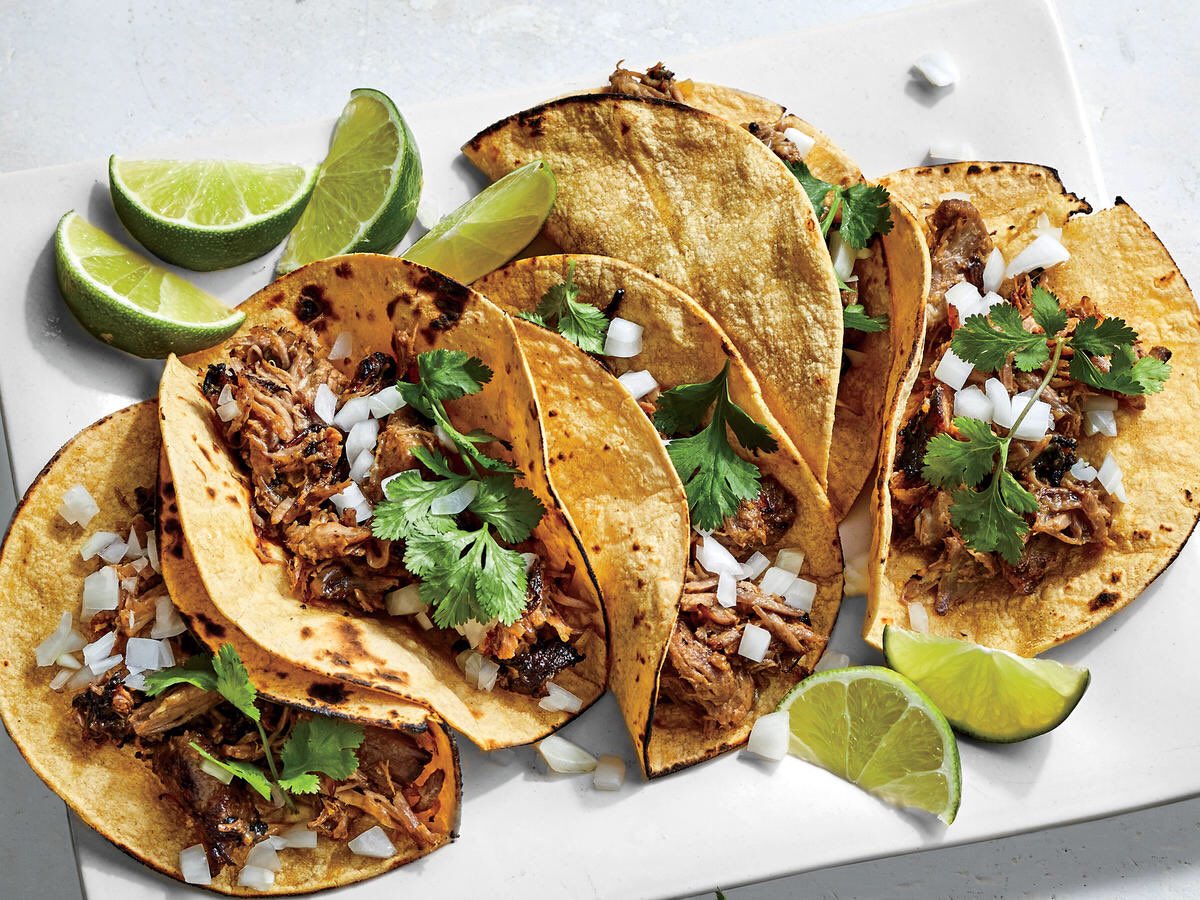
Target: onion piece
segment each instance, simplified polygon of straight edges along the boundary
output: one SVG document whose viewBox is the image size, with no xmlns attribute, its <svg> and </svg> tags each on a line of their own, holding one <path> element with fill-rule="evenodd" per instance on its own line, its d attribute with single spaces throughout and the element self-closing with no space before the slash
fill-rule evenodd
<svg viewBox="0 0 1200 900">
<path fill-rule="evenodd" d="M 803 579 L 797 578 L 782 595 L 784 601 L 787 605 L 805 612 L 811 611 L 817 588 L 815 583 Z"/>
<path fill-rule="evenodd" d="M 89 666 L 110 656 L 114 648 L 118 633 L 110 630 L 82 648 L 82 654 L 84 663 Z"/>
<path fill-rule="evenodd" d="M 234 777 L 233 773 L 212 762 L 212 761 L 202 757 L 200 764 L 200 769 L 220 782 L 227 785 L 231 783 Z"/>
<path fill-rule="evenodd" d="M 217 399 L 217 404 L 222 405 L 230 402 L 234 400 L 231 384 L 227 383 L 222 388 Z"/>
<path fill-rule="evenodd" d="M 82 666 L 81 662 L 71 653 L 62 653 L 56 658 L 54 662 L 61 667 L 73 672 L 79 670 Z"/>
<path fill-rule="evenodd" d="M 642 352 L 644 330 L 641 325 L 620 317 L 615 317 L 610 321 L 606 334 L 603 355 L 618 358 L 628 358 L 636 356 Z"/>
<path fill-rule="evenodd" d="M 151 637 L 157 639 L 163 639 L 177 636 L 186 630 L 186 626 L 173 605 L 169 596 L 165 595 L 155 599 L 155 608 L 156 612 L 155 623 L 151 631 Z"/>
<path fill-rule="evenodd" d="M 325 382 L 318 386 L 313 403 L 313 410 L 322 421 L 329 425 L 333 425 L 335 420 L 338 398 Z"/>
<path fill-rule="evenodd" d="M 118 537 L 100 551 L 98 555 L 105 562 L 111 565 L 120 562 L 124 557 L 127 551 L 127 545 L 124 539 Z"/>
<path fill-rule="evenodd" d="M 716 592 L 717 600 L 720 606 L 728 608 L 736 607 L 737 578 L 726 571 L 719 574 Z"/>
<path fill-rule="evenodd" d="M 443 449 L 452 454 L 457 452 L 457 446 L 446 431 L 440 425 L 435 423 L 433 429 L 436 438 L 439 444 Z"/>
<path fill-rule="evenodd" d="M 347 401 L 335 415 L 333 421 L 333 425 L 342 430 L 348 432 L 357 424 L 368 420 L 371 416 L 371 405 L 369 398 L 356 397 Z"/>
<path fill-rule="evenodd" d="M 468 619 L 457 629 L 467 640 L 472 649 L 476 648 L 498 620 L 494 618 L 484 624 L 474 619 Z"/>
<path fill-rule="evenodd" d="M 346 508 L 355 508 L 367 501 L 358 485 L 352 483 L 340 493 L 331 496 L 330 499 L 340 515 Z"/>
<path fill-rule="evenodd" d="M 742 571 L 739 577 L 743 579 L 751 580 L 755 580 L 769 568 L 771 564 L 770 560 L 766 555 L 756 550 L 742 565 Z"/>
<path fill-rule="evenodd" d="M 223 422 L 229 422 L 236 418 L 240 412 L 240 407 L 236 401 L 230 401 L 220 405 L 216 409 L 218 418 Z"/>
<path fill-rule="evenodd" d="M 710 535 L 705 535 L 696 550 L 696 559 L 706 571 L 718 575 L 722 572 L 726 572 L 738 578 L 742 571 L 742 565 L 722 544 Z"/>
<path fill-rule="evenodd" d="M 63 613 L 55 630 L 42 641 L 35 649 L 35 659 L 38 666 L 43 667 L 52 665 L 58 656 L 68 652 L 66 648 L 73 630 L 73 618 L 71 612 L 67 611 Z"/>
<path fill-rule="evenodd" d="M 145 557 L 145 551 L 139 539 L 135 528 L 131 527 L 126 543 L 127 548 L 126 553 L 126 558 L 131 560 Z"/>
<path fill-rule="evenodd" d="M 407 402 L 397 387 L 393 386 L 381 390 L 368 398 L 371 414 L 377 418 L 382 419 L 406 406 Z"/>
<path fill-rule="evenodd" d="M 246 866 L 253 866 L 266 869 L 272 872 L 277 873 L 281 871 L 282 865 L 275 847 L 268 841 L 263 841 L 254 845 L 247 856 L 246 861 Z"/>
<path fill-rule="evenodd" d="M 844 281 L 852 276 L 856 255 L 855 248 L 843 240 L 839 232 L 832 232 L 828 240 L 829 250 L 835 273 Z"/>
<path fill-rule="evenodd" d="M 115 541 L 120 541 L 120 536 L 113 532 L 101 531 L 92 534 L 84 543 L 80 551 L 81 558 L 86 561 L 93 558 Z"/>
<path fill-rule="evenodd" d="M 1116 437 L 1118 433 L 1115 412 L 1106 409 L 1085 410 L 1084 417 L 1084 431 L 1085 435 L 1101 434 L 1108 437 Z"/>
<path fill-rule="evenodd" d="M 211 873 L 205 849 L 202 844 L 198 843 L 181 850 L 179 856 L 179 865 L 183 879 L 187 884 L 202 885 L 211 885 Z"/>
<path fill-rule="evenodd" d="M 87 576 L 84 581 L 81 618 L 88 621 L 96 611 L 115 610 L 119 602 L 119 582 L 115 569 L 110 566 L 106 566 Z"/>
<path fill-rule="evenodd" d="M 1002 253 L 998 248 L 993 248 L 988 258 L 983 271 L 982 278 L 984 293 L 993 293 L 998 291 L 1004 279 L 1006 263 Z"/>
<path fill-rule="evenodd" d="M 773 566 L 766 571 L 758 585 L 765 594 L 782 596 L 792 585 L 797 577 L 795 573 Z"/>
<path fill-rule="evenodd" d="M 139 672 L 137 673 L 130 673 L 125 676 L 124 681 L 124 686 L 130 690 L 144 691 L 145 687 L 145 675 Z"/>
<path fill-rule="evenodd" d="M 487 657 L 480 656 L 479 667 L 476 677 L 476 686 L 480 691 L 491 692 L 494 688 L 499 671 L 499 665 L 493 660 Z"/>
<path fill-rule="evenodd" d="M 955 390 L 962 389 L 974 369 L 973 364 L 962 359 L 955 354 L 952 349 L 947 348 L 942 358 L 939 362 L 934 372 L 934 378 L 946 384 Z"/>
<path fill-rule="evenodd" d="M 82 688 L 98 678 L 98 676 L 92 672 L 90 666 L 82 666 L 66 684 L 66 689 L 73 691 Z"/>
<path fill-rule="evenodd" d="M 954 416 L 971 418 L 980 420 L 986 423 L 991 421 L 993 409 L 992 401 L 976 386 L 971 385 L 956 392 L 954 398 Z"/>
<path fill-rule="evenodd" d="M 91 664 L 89 668 L 94 675 L 103 675 L 122 662 L 123 657 L 122 654 L 115 654 Z"/>
<path fill-rule="evenodd" d="M 64 492 L 61 504 L 58 509 L 58 514 L 70 524 L 76 524 L 86 527 L 99 511 L 98 505 L 88 490 L 81 485 L 76 484 Z"/>
<path fill-rule="evenodd" d="M 1053 423 L 1050 404 L 1040 400 L 1034 400 L 1024 418 L 1016 429 L 1011 432 L 1013 438 L 1028 441 L 1039 441 L 1052 429 Z M 1025 396 L 1019 395 L 1013 399 L 1014 412 L 1019 407 L 1023 409 L 1029 398 Z"/>
<path fill-rule="evenodd" d="M 781 548 L 777 554 L 774 564 L 775 567 L 791 573 L 798 576 L 803 564 L 805 557 L 804 551 L 799 548 Z"/>
<path fill-rule="evenodd" d="M 866 358 L 866 353 L 843 346 L 843 353 L 848 360 L 851 366 L 861 366 Z"/>
<path fill-rule="evenodd" d="M 125 653 L 127 664 L 130 668 L 137 668 L 143 671 L 155 671 L 162 668 L 162 651 L 160 642 L 152 639 L 133 637 L 128 640 L 126 644 Z"/>
<path fill-rule="evenodd" d="M 781 760 L 787 755 L 791 733 L 789 712 L 784 709 L 760 716 L 755 722 L 750 733 L 746 746 L 746 751 L 770 760 Z"/>
<path fill-rule="evenodd" d="M 1056 227 L 1051 224 L 1047 215 L 1043 210 L 1038 216 L 1036 224 L 1034 229 L 1034 233 L 1039 235 L 1046 234 L 1061 242 L 1062 227 Z"/>
<path fill-rule="evenodd" d="M 987 399 L 992 403 L 992 409 L 991 420 L 1000 427 L 1011 428 L 1015 417 L 1011 398 L 1002 382 L 995 378 L 989 378 L 985 383 L 985 391 Z"/>
<path fill-rule="evenodd" d="M 947 53 L 943 51 L 935 51 L 921 55 L 912 66 L 930 86 L 941 88 L 951 86 L 959 80 L 960 74 L 954 59 Z"/>
<path fill-rule="evenodd" d="M 965 322 L 968 318 L 983 313 L 982 296 L 976 287 L 968 281 L 960 281 L 949 288 L 945 293 L 946 302 L 954 306 L 958 312 L 960 322 Z"/>
<path fill-rule="evenodd" d="M 538 742 L 537 747 L 538 753 L 552 771 L 562 774 L 580 774 L 594 771 L 598 763 L 596 757 L 577 745 L 558 735 L 552 734 Z"/>
<path fill-rule="evenodd" d="M 907 604 L 910 629 L 920 633 L 928 633 L 929 629 L 929 625 L 928 612 L 922 603 L 913 601 Z"/>
<path fill-rule="evenodd" d="M 349 360 L 353 354 L 354 344 L 353 334 L 343 331 L 337 335 L 334 342 L 329 351 L 329 358 L 334 359 Z"/>
<path fill-rule="evenodd" d="M 572 713 L 578 713 L 582 708 L 582 699 L 570 691 L 551 681 L 547 681 L 545 686 L 550 693 L 539 701 L 539 707 L 550 712 L 561 711 Z"/>
<path fill-rule="evenodd" d="M 822 656 L 813 670 L 815 672 L 846 667 L 850 665 L 850 659 L 848 655 L 840 652 L 827 650 Z"/>
<path fill-rule="evenodd" d="M 56 692 L 61 691 L 69 682 L 73 676 L 73 669 L 62 668 L 54 675 L 49 684 L 50 689 Z"/>
<path fill-rule="evenodd" d="M 284 846 L 288 848 L 301 849 L 312 849 L 316 847 L 318 836 L 316 832 L 309 829 L 302 822 L 282 832 L 276 836 L 284 841 Z"/>
<path fill-rule="evenodd" d="M 1096 479 L 1098 475 L 1098 470 L 1083 459 L 1079 457 L 1069 471 L 1071 475 L 1077 480 L 1084 483 L 1089 483 Z"/>
<path fill-rule="evenodd" d="M 150 533 L 147 537 L 147 543 L 146 547 L 147 557 L 152 568 L 156 572 L 161 572 L 160 561 L 158 553 L 156 534 Z"/>
<path fill-rule="evenodd" d="M 380 424 L 378 419 L 370 418 L 356 422 L 348 433 L 344 446 L 345 454 L 347 459 L 353 461 L 363 452 L 373 450 L 377 442 Z"/>
<path fill-rule="evenodd" d="M 624 783 L 626 772 L 626 764 L 622 758 L 612 755 L 603 755 L 598 760 L 593 776 L 593 788 L 602 791 L 618 791 Z"/>
<path fill-rule="evenodd" d="M 1123 484 L 1123 473 L 1111 452 L 1108 452 L 1097 474 L 1097 478 L 1108 493 L 1114 496 L 1122 502 L 1126 502 L 1126 495 Z"/>
<path fill-rule="evenodd" d="M 975 158 L 977 154 L 973 146 L 966 142 L 944 141 L 938 141 L 930 145 L 928 151 L 928 161 L 932 164 L 949 163 L 963 161 Z"/>
<path fill-rule="evenodd" d="M 354 459 L 349 469 L 349 478 L 356 483 L 360 484 L 368 478 L 375 462 L 375 457 L 371 450 L 363 450 Z"/>
<path fill-rule="evenodd" d="M 368 857 L 385 859 L 395 855 L 396 849 L 380 825 L 376 825 L 349 841 L 347 845 L 354 854 Z"/>
<path fill-rule="evenodd" d="M 794 127 L 784 128 L 783 137 L 794 145 L 800 158 L 804 159 L 813 148 L 816 142 L 814 138 Z"/>
<path fill-rule="evenodd" d="M 619 383 L 630 393 L 634 400 L 639 400 L 659 387 L 655 378 L 648 370 L 629 371 L 618 377 Z"/>
<path fill-rule="evenodd" d="M 415 614 L 414 619 L 422 630 L 428 631 L 434 627 L 434 624 L 425 611 Z"/>
<path fill-rule="evenodd" d="M 256 866 L 246 865 L 238 872 L 237 885 L 246 887 L 256 890 L 264 891 L 272 887 L 275 883 L 275 873 L 270 870 Z"/>
<path fill-rule="evenodd" d="M 742 656 L 755 662 L 761 662 L 765 656 L 770 644 L 771 638 L 770 631 L 748 622 L 744 627 L 737 651 L 738 655 Z"/>
<path fill-rule="evenodd" d="M 1009 263 L 1005 272 L 1005 278 L 1011 278 L 1038 269 L 1047 269 L 1070 259 L 1070 253 L 1058 240 L 1048 234 L 1040 234 Z"/>
<path fill-rule="evenodd" d="M 428 605 L 420 598 L 419 585 L 413 583 L 387 593 L 384 598 L 387 610 L 390 615 L 410 615 L 425 611 Z"/>
<path fill-rule="evenodd" d="M 160 653 L 160 663 L 163 668 L 168 668 L 172 667 L 177 663 L 169 640 L 159 640 Z"/>
</svg>

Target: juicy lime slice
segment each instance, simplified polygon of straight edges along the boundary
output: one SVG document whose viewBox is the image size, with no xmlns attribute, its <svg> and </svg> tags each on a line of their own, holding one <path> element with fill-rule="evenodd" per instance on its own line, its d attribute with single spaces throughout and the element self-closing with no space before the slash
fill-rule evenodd
<svg viewBox="0 0 1200 900">
<path fill-rule="evenodd" d="M 778 708 L 789 711 L 791 734 L 789 753 L 828 770 L 891 803 L 925 810 L 938 816 L 947 825 L 953 821 L 960 802 L 961 778 L 958 748 L 952 731 L 944 716 L 916 686 L 893 671 L 881 667 L 863 666 L 821 671 L 804 680 L 785 697 Z"/>
<path fill-rule="evenodd" d="M 86 330 L 104 342 L 141 357 L 160 358 L 172 353 L 184 354 L 212 346 L 235 332 L 246 316 L 227 307 L 216 298 L 119 243 L 72 211 L 62 217 L 55 232 L 55 253 L 58 282 L 68 306 Z"/>
<path fill-rule="evenodd" d="M 508 262 L 538 234 L 553 206 L 556 194 L 556 182 L 548 165 L 539 160 L 522 166 L 497 181 L 435 224 L 433 228 L 402 255 L 404 259 L 427 266 L 463 284 L 468 284 Z"/>
<path fill-rule="evenodd" d="M 1014 654 L 947 637 L 918 633 L 887 625 L 882 641 L 889 665 L 916 683 L 937 705 L 956 729 L 987 742 L 1015 742 L 1050 731 L 1067 718 L 1086 691 L 1090 680 L 1089 671 L 1050 660 L 1027 659 Z"/>
<path fill-rule="evenodd" d="M 113 155 L 109 165 L 110 189 L 116 211 L 131 234 L 154 254 L 171 263 L 199 271 L 228 268 L 262 256 L 283 240 L 300 216 L 316 181 L 316 169 L 284 164 L 256 164 L 219 160 L 125 160 Z"/>
<path fill-rule="evenodd" d="M 336 124 L 328 153 L 320 168 L 313 193 L 285 247 L 276 271 L 282 274 L 319 259 L 351 252 L 389 252 L 401 241 L 415 217 L 422 184 L 422 168 L 416 142 L 403 118 L 387 95 L 373 89 L 355 89 Z"/>
</svg>

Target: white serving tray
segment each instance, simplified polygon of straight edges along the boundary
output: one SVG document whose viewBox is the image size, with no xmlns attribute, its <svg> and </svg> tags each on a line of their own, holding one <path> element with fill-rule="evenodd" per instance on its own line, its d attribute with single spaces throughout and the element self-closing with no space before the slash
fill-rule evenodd
<svg viewBox="0 0 1200 900">
<path fill-rule="evenodd" d="M 638 784 L 632 754 L 614 703 L 608 697 L 566 730 L 566 736 L 595 751 L 621 753 L 629 763 L 632 779 L 618 794 L 596 793 L 587 779 L 546 776 L 525 748 L 492 760 L 465 745 L 462 836 L 457 844 L 389 876 L 336 893 L 353 898 L 392 898 L 418 889 L 422 896 L 632 897 L 680 895 L 875 857 L 994 837 L 1164 803 L 1200 793 L 1200 720 L 1178 713 L 1195 705 L 1190 688 L 1200 671 L 1189 637 L 1200 631 L 1200 612 L 1186 587 L 1200 577 L 1200 557 L 1191 546 L 1134 607 L 1054 653 L 1055 658 L 1091 667 L 1093 684 L 1074 715 L 1054 733 L 1020 745 L 991 747 L 962 742 L 964 799 L 958 820 L 949 830 L 926 817 L 893 810 L 824 772 L 794 760 L 765 765 L 735 753 L 649 785 Z M 1042 0 L 976 1 L 922 8 L 666 61 L 687 77 L 736 85 L 777 99 L 830 133 L 871 175 L 922 162 L 931 141 L 965 140 L 984 158 L 1039 161 L 1058 167 L 1069 187 L 1103 207 L 1105 197 L 1054 14 Z M 0 394 L 15 479 L 23 490 L 60 443 L 100 416 L 154 393 L 159 367 L 107 349 L 81 331 L 57 295 L 51 238 L 57 217 L 73 207 L 100 226 L 122 233 L 108 201 L 104 160 L 95 161 L 0 176 L 0 262 L 14 307 L 0 345 Z M 460 144 L 490 122 L 546 97 L 602 81 L 600 71 L 593 80 L 404 109 L 423 152 L 428 194 L 446 211 L 482 187 L 482 180 L 456 151 Z M 84 890 L 90 897 L 138 900 L 200 894 L 149 872 L 74 820 L 75 849 Z M 286 128 L 248 132 L 129 155 L 229 156 L 233 158 L 319 160 L 325 150 L 332 118 Z M 963 73 L 958 86 L 935 96 L 910 81 L 909 66 L 922 52 L 950 47 Z M 275 254 L 232 271 L 190 277 L 233 303 L 268 282 Z M 873 658 L 858 638 L 862 601 L 847 601 L 832 645 L 862 662 Z M 1152 645 L 1157 666 L 1135 662 Z M 840 62 L 829 66 L 830 47 L 839 47 Z"/>
</svg>

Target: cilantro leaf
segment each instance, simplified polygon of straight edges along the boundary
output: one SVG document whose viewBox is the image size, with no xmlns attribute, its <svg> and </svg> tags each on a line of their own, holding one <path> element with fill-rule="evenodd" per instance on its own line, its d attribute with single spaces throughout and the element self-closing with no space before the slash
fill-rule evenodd
<svg viewBox="0 0 1200 900">
<path fill-rule="evenodd" d="M 226 643 L 221 646 L 212 658 L 212 666 L 216 676 L 216 690 L 230 703 L 257 724 L 260 720 L 260 713 L 255 704 L 257 693 L 255 686 L 251 683 L 246 669 L 232 644 Z"/>
<path fill-rule="evenodd" d="M 966 440 L 957 440 L 949 434 L 938 434 L 928 442 L 922 475 L 927 482 L 938 487 L 955 488 L 964 485 L 972 488 L 994 469 L 996 453 L 1003 446 L 1003 439 L 993 433 L 989 424 L 978 419 L 959 417 L 954 420 L 954 427 L 965 436 Z"/>
<path fill-rule="evenodd" d="M 439 349 L 418 354 L 418 383 L 400 382 L 396 385 L 407 402 L 427 416 L 432 417 L 431 410 L 434 403 L 441 403 L 479 392 L 492 378 L 492 370 L 476 357 L 469 356 L 465 351 L 445 349 Z"/>
<path fill-rule="evenodd" d="M 1024 329 L 1021 315 L 1015 306 L 1006 304 L 992 307 L 988 314 L 971 316 L 955 331 L 951 343 L 952 352 L 982 371 L 990 372 L 1001 370 L 1012 353 L 1014 366 L 1022 371 L 1031 371 L 1045 364 L 1049 357 L 1048 338 L 1043 334 L 1032 334 Z"/>
<path fill-rule="evenodd" d="M 1093 387 L 1127 395 L 1138 395 L 1156 393 L 1162 390 L 1165 382 L 1171 374 L 1170 364 L 1151 356 L 1137 358 L 1133 348 L 1126 346 L 1111 357 L 1109 372 L 1104 372 L 1096 365 L 1088 354 L 1077 350 L 1071 361 L 1069 371 L 1072 378 Z"/>
<path fill-rule="evenodd" d="M 271 781 L 263 771 L 253 764 L 238 760 L 222 760 L 215 757 L 200 746 L 195 742 L 190 742 L 189 746 L 205 759 L 233 775 L 243 780 L 266 800 L 271 800 L 272 788 Z"/>
<path fill-rule="evenodd" d="M 484 622 L 496 617 L 506 624 L 513 624 L 523 611 L 526 603 L 527 579 L 523 558 L 516 551 L 499 546 L 484 527 L 474 533 L 460 530 L 442 535 L 416 535 L 407 542 L 404 561 L 407 568 L 422 579 L 419 590 L 422 599 L 432 607 L 434 622 L 441 628 L 453 627 L 471 619 Z"/>
<path fill-rule="evenodd" d="M 668 435 L 673 435 L 693 431 L 701 427 L 709 409 L 726 388 L 726 381 L 729 365 L 727 361 L 723 372 L 709 382 L 680 385 L 662 392 L 657 400 L 653 421 L 658 430 Z"/>
<path fill-rule="evenodd" d="M 577 300 L 580 290 L 574 281 L 575 264 L 572 260 L 568 266 L 568 272 L 565 280 L 552 286 L 542 297 L 534 314 L 518 314 L 523 318 L 548 328 L 555 322 L 560 334 L 586 352 L 599 354 L 603 351 L 609 320 L 601 310 L 594 306 Z"/>
<path fill-rule="evenodd" d="M 954 492 L 951 510 L 951 522 L 963 537 L 968 547 L 978 552 L 997 552 L 1012 565 L 1019 561 L 1029 527 L 1021 514 L 1036 511 L 1037 502 L 1033 495 L 1020 486 L 1006 468 L 983 490 L 977 491 L 964 487 Z"/>
<path fill-rule="evenodd" d="M 168 688 L 180 684 L 190 684 L 207 691 L 217 691 L 217 680 L 212 664 L 211 654 L 196 654 L 185 661 L 182 665 L 145 673 L 145 681 L 144 692 L 151 697 L 156 696 Z"/>
<path fill-rule="evenodd" d="M 862 304 L 851 304 L 843 308 L 843 329 L 852 329 L 867 333 L 875 333 L 886 331 L 889 326 L 889 320 L 887 314 L 875 317 L 867 315 L 865 308 Z"/>
<path fill-rule="evenodd" d="M 786 166 L 798 180 L 809 199 L 814 210 L 820 219 L 826 206 L 826 201 L 831 191 L 836 191 L 837 187 L 814 176 L 804 162 L 785 162 Z"/>
<path fill-rule="evenodd" d="M 778 443 L 767 426 L 754 420 L 740 407 L 731 401 L 727 395 L 719 403 L 722 409 L 727 425 L 742 446 L 749 450 L 759 450 L 770 453 L 778 450 Z"/>
<path fill-rule="evenodd" d="M 1139 339 L 1137 333 L 1120 318 L 1107 318 L 1102 320 L 1090 316 L 1079 321 L 1069 343 L 1075 350 L 1098 356 L 1110 356 L 1123 347 L 1131 345 Z"/>
<path fill-rule="evenodd" d="M 430 510 L 435 499 L 447 496 L 474 479 L 455 473 L 449 469 L 444 458 L 439 454 L 427 454 L 429 468 L 445 476 L 439 481 L 425 481 L 418 470 L 412 469 L 401 472 L 389 481 L 385 490 L 386 499 L 375 505 L 371 533 L 383 540 L 402 540 L 417 531 L 438 532 L 454 528 L 454 519 L 448 516 L 434 516 Z"/>
<path fill-rule="evenodd" d="M 872 236 L 888 234 L 893 226 L 890 210 L 890 194 L 882 185 L 858 183 L 842 190 L 843 206 L 839 233 L 844 241 L 857 249 L 864 249 Z"/>
<path fill-rule="evenodd" d="M 1057 296 L 1045 288 L 1039 286 L 1033 289 L 1031 298 L 1034 320 L 1043 330 L 1047 337 L 1056 337 L 1067 325 L 1067 314 L 1062 310 Z"/>
<path fill-rule="evenodd" d="M 319 786 L 318 772 L 339 781 L 348 778 L 357 770 L 359 762 L 355 752 L 365 739 L 363 729 L 359 725 L 325 716 L 316 716 L 296 724 L 281 750 L 280 757 L 282 768 L 280 786 L 293 793 L 315 793 Z"/>
<path fill-rule="evenodd" d="M 493 527 L 505 542 L 518 543 L 527 539 L 545 512 L 544 506 L 531 490 L 515 486 L 513 477 L 500 475 L 484 478 L 479 483 L 479 489 L 469 508 L 482 522 Z"/>
</svg>

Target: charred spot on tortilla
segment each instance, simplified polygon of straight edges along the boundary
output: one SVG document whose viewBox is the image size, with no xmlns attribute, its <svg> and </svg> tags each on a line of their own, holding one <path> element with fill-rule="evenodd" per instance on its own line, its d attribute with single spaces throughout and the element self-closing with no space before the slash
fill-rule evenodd
<svg viewBox="0 0 1200 900">
<path fill-rule="evenodd" d="M 1121 595 L 1115 592 L 1101 591 L 1089 602 L 1089 608 L 1093 613 L 1114 604 L 1119 600 Z"/>
<path fill-rule="evenodd" d="M 349 279 L 353 277 L 353 272 L 351 264 L 349 260 L 342 260 L 335 266 L 334 271 L 337 276 L 344 279 Z"/>
<path fill-rule="evenodd" d="M 295 311 L 297 318 L 306 324 L 312 324 L 316 318 L 330 314 L 330 308 L 325 296 L 324 290 L 321 286 L 314 284 L 308 284 L 300 289 Z"/>
<path fill-rule="evenodd" d="M 313 634 L 313 629 L 309 626 L 305 625 L 300 628 L 299 634 L 302 639 L 307 639 L 311 638 Z"/>
<path fill-rule="evenodd" d="M 307 688 L 306 693 L 315 700 L 328 704 L 338 704 L 343 703 L 348 699 L 350 692 L 341 682 L 325 682 L 315 681 Z"/>
</svg>

